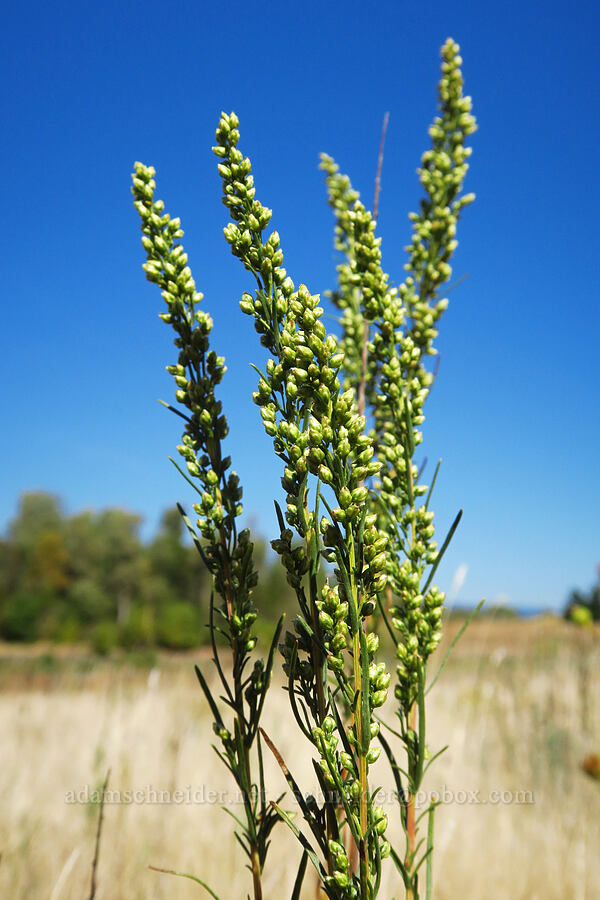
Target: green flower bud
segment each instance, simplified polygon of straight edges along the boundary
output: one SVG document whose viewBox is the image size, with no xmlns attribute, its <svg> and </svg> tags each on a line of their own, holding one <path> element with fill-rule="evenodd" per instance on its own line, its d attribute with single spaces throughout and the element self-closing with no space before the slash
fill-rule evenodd
<svg viewBox="0 0 600 900">
<path fill-rule="evenodd" d="M 346 486 L 343 486 L 340 492 L 339 491 L 338 499 L 342 508 L 343 509 L 347 509 L 352 502 L 352 494 Z"/>
<path fill-rule="evenodd" d="M 318 475 L 322 482 L 326 484 L 331 484 L 333 480 L 333 476 L 331 471 L 328 467 L 323 464 L 321 464 L 318 469 Z"/>
<path fill-rule="evenodd" d="M 346 852 L 344 847 L 340 843 L 333 840 L 328 841 L 328 847 L 331 854 L 335 857 L 340 857 L 342 858 L 346 856 Z"/>
<path fill-rule="evenodd" d="M 323 629 L 330 632 L 333 630 L 333 620 L 330 615 L 323 611 L 319 612 L 319 622 Z"/>
<path fill-rule="evenodd" d="M 384 705 L 387 698 L 387 690 L 380 690 L 373 693 L 371 699 L 371 704 L 372 708 L 378 708 Z M 368 761 L 374 761 L 373 759 Z"/>
<path fill-rule="evenodd" d="M 341 764 L 347 771 L 351 772 L 355 772 L 355 765 L 353 757 L 349 753 L 342 751 L 340 755 L 340 760 Z"/>
</svg>

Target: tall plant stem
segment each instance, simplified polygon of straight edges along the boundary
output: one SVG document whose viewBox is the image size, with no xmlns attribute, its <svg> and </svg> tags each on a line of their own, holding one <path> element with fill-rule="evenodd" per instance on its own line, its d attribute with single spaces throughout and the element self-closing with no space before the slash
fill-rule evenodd
<svg viewBox="0 0 600 900">
<path fill-rule="evenodd" d="M 256 842 L 251 846 L 251 862 L 254 896 L 255 900 L 262 900 L 263 895 L 262 893 L 261 872 L 259 851 Z M 249 756 L 248 749 L 244 746 L 244 762 L 248 783 L 250 783 L 250 777 Z M 254 815 L 251 805 L 250 797 L 245 797 L 245 802 L 247 805 L 247 815 L 253 819 Z"/>
<path fill-rule="evenodd" d="M 97 888 L 97 871 L 103 822 L 104 806 L 107 788 L 110 775 L 110 769 L 109 769 L 104 780 L 100 802 L 99 814 L 95 846 L 95 851 L 92 866 L 91 883 L 90 894 L 89 896 L 90 900 L 94 900 Z"/>
<path fill-rule="evenodd" d="M 412 745 L 409 750 L 408 757 L 407 809 L 406 822 L 407 850 L 405 863 L 409 876 L 414 864 L 414 858 L 416 834 L 415 807 L 416 791 L 418 790 L 417 777 L 420 762 L 415 756 L 415 739 L 417 720 L 417 706 L 414 701 L 408 713 L 408 738 Z M 410 459 L 407 469 L 410 496 L 412 500 L 411 506 L 414 514 L 415 508 L 414 495 L 414 482 L 412 464 Z M 413 888 L 414 882 L 411 876 L 406 893 L 406 900 L 417 900 L 418 895 Z M 411 525 L 411 559 L 417 538 L 415 518 L 413 514 Z M 408 404 L 408 395 L 406 400 Z"/>
<path fill-rule="evenodd" d="M 246 725 L 243 713 L 243 698 L 240 681 L 239 664 L 240 650 L 237 639 L 233 639 L 232 647 L 236 717 L 240 735 L 240 744 L 242 753 L 246 786 L 243 790 L 244 804 L 249 828 L 251 869 L 252 873 L 254 896 L 255 900 L 262 900 L 262 892 L 260 858 L 257 842 L 251 836 L 256 834 L 255 816 L 250 794 L 251 786 L 250 751 L 246 741 Z M 224 562 L 225 584 L 227 615 L 230 621 L 233 616 L 233 594 L 227 544 L 224 532 L 221 528 L 221 542 L 224 553 Z"/>
<path fill-rule="evenodd" d="M 324 689 L 324 662 L 321 651 L 315 640 L 312 641 L 312 663 L 317 695 L 317 704 L 319 720 L 319 727 L 323 722 L 327 713 L 327 706 Z M 315 634 L 318 634 L 317 583 L 317 574 L 313 566 L 313 554 L 312 549 L 313 529 L 309 529 L 306 535 L 306 553 L 311 562 L 309 577 L 310 607 Z M 331 803 L 327 803 L 326 816 L 326 826 L 327 846 L 333 837 L 335 820 L 335 810 L 331 808 Z M 331 876 L 334 871 L 334 863 L 332 855 L 328 851 L 327 858 L 328 871 Z M 305 505 L 305 521 L 308 521 L 308 510 Z"/>
<path fill-rule="evenodd" d="M 235 690 L 237 711 L 237 720 L 240 733 L 240 741 L 242 749 L 245 776 L 248 789 L 243 791 L 246 813 L 250 834 L 255 834 L 256 827 L 254 810 L 249 792 L 251 788 L 250 752 L 246 742 L 246 736 L 245 721 L 239 705 L 242 701 L 239 683 L 239 678 L 236 678 Z M 255 900 L 262 900 L 262 891 L 260 858 L 258 846 L 256 840 L 251 840 L 251 867 Z"/>
<path fill-rule="evenodd" d="M 360 797 L 360 818 L 361 844 L 359 848 L 361 895 L 361 900 L 367 900 L 368 896 L 369 874 L 369 857 L 367 843 L 368 817 L 368 795 L 367 762 L 365 747 L 365 728 L 369 728 L 369 722 L 364 722 L 363 707 L 363 692 L 369 689 L 368 674 L 364 672 L 364 666 L 361 637 L 362 625 L 358 612 L 358 593 L 355 578 L 356 561 L 353 534 L 349 535 L 349 560 L 351 595 L 350 601 L 354 612 L 353 657 L 354 691 L 360 695 L 355 705 L 355 721 L 358 750 Z"/>
<path fill-rule="evenodd" d="M 405 863 L 406 869 L 410 873 L 414 863 L 414 859 L 416 828 L 415 824 L 416 818 L 415 797 L 415 778 L 417 765 L 413 753 L 409 754 L 408 771 L 409 777 L 407 793 L 406 827 L 407 843 L 407 849 Z M 409 715 L 409 728 L 413 735 L 415 734 L 417 721 L 417 705 L 413 703 Z M 406 893 L 406 900 L 418 900 L 413 890 L 411 877 Z"/>
</svg>

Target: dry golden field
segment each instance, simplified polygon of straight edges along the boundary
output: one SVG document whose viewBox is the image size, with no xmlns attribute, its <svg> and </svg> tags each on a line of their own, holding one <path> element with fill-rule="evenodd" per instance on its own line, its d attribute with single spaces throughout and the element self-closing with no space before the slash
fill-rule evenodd
<svg viewBox="0 0 600 900">
<path fill-rule="evenodd" d="M 110 790 L 120 793 L 122 803 L 107 802 L 98 872 L 98 900 L 177 900 L 208 895 L 195 883 L 150 871 L 149 864 L 199 874 L 226 900 L 244 900 L 250 887 L 241 852 L 231 835 L 232 820 L 219 808 L 218 798 L 237 806 L 227 774 L 210 748 L 211 723 L 191 666 L 200 654 L 161 657 L 153 668 L 124 661 L 90 661 L 86 651 L 5 647 L 0 648 L 0 897 L 12 900 L 85 900 L 88 896 L 97 814 L 93 796 L 111 767 Z M 550 617 L 524 621 L 481 619 L 470 627 L 429 698 L 429 742 L 432 752 L 449 742 L 449 750 L 432 766 L 426 787 L 447 801 L 436 816 L 435 899 L 444 900 L 600 900 L 600 785 L 580 769 L 585 755 L 600 751 L 600 631 L 583 631 Z M 289 723 L 286 695 L 276 683 L 270 693 L 264 724 L 306 791 L 313 785 L 309 747 Z M 282 824 L 276 830 L 264 881 L 267 900 L 287 899 L 299 856 L 295 842 Z M 373 768 L 373 780 L 383 781 L 392 832 L 397 831 L 397 811 L 387 793 L 391 788 L 384 761 Z M 381 898 L 401 900 L 402 892 L 391 862 Z M 272 796 L 284 790 L 283 778 L 271 760 L 267 761 Z M 314 882 L 307 878 L 306 898 L 315 898 Z M 447 641 L 457 625 L 449 622 Z"/>
</svg>

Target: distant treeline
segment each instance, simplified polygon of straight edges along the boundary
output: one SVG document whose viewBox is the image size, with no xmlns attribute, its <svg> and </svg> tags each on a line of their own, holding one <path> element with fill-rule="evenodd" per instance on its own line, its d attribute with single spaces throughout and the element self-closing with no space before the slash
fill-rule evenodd
<svg viewBox="0 0 600 900">
<path fill-rule="evenodd" d="M 147 544 L 140 539 L 141 516 L 119 508 L 65 515 L 59 498 L 43 491 L 22 495 L 17 513 L 0 542 L 0 638 L 8 641 L 29 642 L 41 639 L 59 642 L 89 641 L 97 651 L 105 653 L 117 645 L 127 649 L 165 648 L 186 649 L 206 642 L 208 634 L 207 623 L 210 594 L 210 579 L 195 547 L 184 539 L 184 525 L 177 509 L 165 511 L 157 535 Z M 258 623 L 266 638 L 282 611 L 295 609 L 295 600 L 278 559 L 268 552 L 266 541 L 255 537 L 255 560 L 259 569 L 259 582 L 253 597 L 260 612 Z M 600 581 L 589 593 L 574 591 L 566 602 L 565 617 L 576 620 L 585 610 L 590 619 L 600 620 Z M 507 610 L 488 609 L 486 613 L 507 614 Z"/>
<path fill-rule="evenodd" d="M 118 645 L 128 649 L 162 647 L 182 649 L 202 644 L 207 638 L 206 625 L 210 595 L 210 579 L 197 551 L 185 540 L 182 519 L 177 509 L 165 511 L 157 535 L 147 544 L 140 539 L 141 516 L 118 508 L 66 516 L 58 498 L 45 492 L 24 493 L 16 515 L 0 544 L 0 636 L 3 640 L 24 642 L 45 639 L 58 642 L 91 641 L 96 650 L 103 653 Z M 282 609 L 292 606 L 292 595 L 279 561 L 268 554 L 265 542 L 257 539 L 255 556 L 261 576 L 254 597 L 265 625 L 277 619 Z"/>
</svg>

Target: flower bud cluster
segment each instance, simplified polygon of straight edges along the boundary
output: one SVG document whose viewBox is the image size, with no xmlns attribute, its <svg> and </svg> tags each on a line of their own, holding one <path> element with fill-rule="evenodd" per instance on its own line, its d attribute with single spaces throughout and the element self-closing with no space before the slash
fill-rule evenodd
<svg viewBox="0 0 600 900">
<path fill-rule="evenodd" d="M 348 603 L 340 598 L 338 585 L 333 586 L 328 583 L 322 587 L 317 605 L 319 621 L 322 632 L 324 646 L 328 653 L 328 665 L 333 670 L 342 671 L 344 667 L 344 654 L 347 648 L 349 629 L 347 621 L 348 613 Z"/>
<path fill-rule="evenodd" d="M 348 261 L 343 268 L 346 285 L 353 285 L 360 298 L 361 316 L 374 325 L 374 333 L 368 345 L 368 395 L 374 418 L 374 434 L 377 456 L 382 465 L 378 489 L 383 503 L 390 515 L 381 517 L 380 528 L 388 533 L 380 541 L 387 577 L 398 602 L 394 615 L 395 620 L 406 625 L 403 634 L 418 634 L 416 665 L 422 651 L 427 655 L 438 640 L 439 621 L 434 623 L 421 609 L 409 604 L 410 611 L 405 622 L 401 618 L 405 591 L 404 570 L 422 572 L 424 567 L 434 561 L 436 546 L 433 540 L 433 514 L 415 506 L 415 500 L 427 490 L 417 484 L 417 470 L 412 460 L 414 449 L 421 441 L 422 406 L 426 398 L 431 377 L 420 364 L 421 352 L 410 333 L 405 330 L 406 308 L 397 291 L 389 288 L 387 275 L 382 271 L 380 243 L 376 237 L 373 216 L 355 199 L 352 210 L 344 207 L 344 200 L 350 191 L 344 181 L 344 192 L 338 190 L 339 177 L 335 165 L 326 157 L 330 201 L 336 210 L 339 230 L 345 237 L 335 244 L 346 253 Z M 400 561 L 406 553 L 408 557 L 403 569 Z M 398 539 L 398 525 L 406 540 Z M 377 705 L 380 697 L 372 698 L 373 707 Z M 407 417 L 405 408 L 407 402 L 411 406 Z"/>
<path fill-rule="evenodd" d="M 335 867 L 332 875 L 327 876 L 326 883 L 336 892 L 335 897 L 339 896 L 345 900 L 358 900 L 359 896 L 359 889 L 354 883 L 350 869 L 350 864 L 345 847 L 339 842 L 331 840 L 328 845 L 331 856 Z"/>
<path fill-rule="evenodd" d="M 423 409 L 434 378 L 424 365 L 425 357 L 435 353 L 436 326 L 449 301 L 439 298 L 440 289 L 451 277 L 450 260 L 457 246 L 456 229 L 461 210 L 475 198 L 461 193 L 471 151 L 465 140 L 476 128 L 469 97 L 464 97 L 459 46 L 449 39 L 442 48 L 442 75 L 438 90 L 439 112 L 430 130 L 432 147 L 424 154 L 419 174 L 425 193 L 419 213 L 409 216 L 414 225 L 406 279 L 397 289 L 390 287 L 381 265 L 380 241 L 375 236 L 375 222 L 331 157 L 322 156 L 321 167 L 325 170 L 330 204 L 336 215 L 335 246 L 346 258 L 338 268 L 339 290 L 331 296 L 342 311 L 343 334 L 340 343 L 346 353 L 345 384 L 356 388 L 365 374 L 361 353 L 365 321 L 369 326 L 365 394 L 373 421 L 373 447 L 381 469 L 376 487 L 387 514 L 378 517 L 378 526 L 388 537 L 385 573 L 395 599 L 392 616 L 399 633 L 397 695 L 406 709 L 414 702 L 419 670 L 439 641 L 444 596 L 433 585 L 423 598 L 420 587 L 425 570 L 436 561 L 433 515 L 420 500 L 428 491 L 419 481 L 413 453 L 422 440 Z"/>
<path fill-rule="evenodd" d="M 374 608 L 376 595 L 385 589 L 387 582 L 387 555 L 389 551 L 389 541 L 387 535 L 381 531 L 377 524 L 377 514 L 369 513 L 364 516 L 364 527 L 362 533 L 362 547 L 363 557 L 362 582 L 367 590 L 359 608 L 359 613 L 363 618 L 371 614 Z M 327 547 L 336 547 L 336 534 L 339 541 L 339 533 L 325 515 L 321 520 L 320 529 Z M 347 601 L 346 588 L 341 572 L 336 568 L 336 574 L 339 579 L 339 589 L 343 601 Z M 333 562 L 339 559 L 334 551 L 328 551 L 325 556 L 329 561 Z M 333 509 L 334 519 L 337 512 Z"/>
<path fill-rule="evenodd" d="M 330 716 L 326 716 L 320 726 L 314 728 L 312 734 L 314 742 L 321 754 L 321 758 L 319 764 L 322 770 L 325 783 L 331 788 L 336 788 L 336 780 L 332 772 L 332 762 L 339 769 L 337 765 L 337 751 L 339 740 L 334 719 Z"/>
<path fill-rule="evenodd" d="M 271 353 L 252 399 L 258 405 L 266 432 L 273 438 L 275 450 L 284 463 L 282 485 L 286 494 L 285 520 L 280 514 L 280 537 L 271 544 L 281 556 L 289 581 L 297 594 L 301 611 L 280 647 L 290 681 L 290 697 L 297 721 L 319 750 L 324 782 L 333 789 L 342 790 L 372 856 L 374 843 L 369 836 L 367 766 L 378 758 L 379 750 L 369 745 L 377 733 L 372 712 L 384 702 L 391 676 L 373 660 L 378 641 L 365 635 L 361 620 L 373 612 L 377 596 L 386 586 L 386 536 L 377 528 L 377 516 L 368 513 L 369 490 L 364 481 L 379 473 L 380 464 L 374 457 L 373 439 L 366 433 L 366 418 L 358 414 L 356 391 L 339 383 L 345 355 L 334 337 L 326 333 L 318 297 L 301 284 L 297 290 L 285 271 L 277 234 L 262 238 L 269 217 L 255 198 L 249 160 L 245 161 L 238 149 L 238 119 L 233 115 L 221 117 L 217 133 L 217 153 L 226 206 L 230 209 L 233 221 L 224 231 L 233 252 L 256 277 L 257 291 L 243 296 L 240 308 L 253 317 L 262 342 Z M 325 713 L 329 704 L 329 687 L 322 682 L 328 671 L 333 672 L 348 702 L 354 705 L 354 720 L 346 732 L 357 759 L 346 772 L 343 788 L 336 722 Z M 358 292 L 363 284 L 373 297 L 382 287 L 374 262 L 380 249 L 360 204 L 350 219 L 353 231 L 366 230 L 365 248 L 350 276 Z M 320 495 L 329 513 L 318 522 L 308 503 L 309 478 L 312 474 L 318 480 Z M 336 586 L 316 591 L 320 554 L 335 564 Z M 299 713 L 296 699 L 317 726 L 311 733 Z M 338 892 L 344 880 L 351 884 L 354 878 L 338 869 Z M 293 530 L 305 541 L 303 547 L 292 547 Z M 376 841 L 382 840 L 375 828 Z"/>
<path fill-rule="evenodd" d="M 317 604 L 322 639 L 328 655 L 327 660 L 329 668 L 343 681 L 344 657 L 352 631 L 347 623 L 353 619 L 349 615 L 348 602 L 340 600 L 340 584 L 332 586 L 327 583 L 322 589 Z M 365 637 L 366 652 L 367 682 L 369 697 L 369 720 L 361 722 L 361 727 L 368 730 L 367 746 L 379 733 L 379 724 L 373 721 L 373 712 L 385 703 L 391 678 L 384 662 L 376 663 L 376 657 L 379 646 L 379 639 L 376 633 L 372 632 Z M 346 784 L 354 801 L 358 799 L 360 790 L 358 778 L 358 765 L 354 756 L 342 752 L 339 761 L 340 770 L 346 770 Z M 358 749 L 361 745 L 357 718 L 348 728 L 347 735 L 349 743 Z M 358 699 L 356 695 L 361 685 L 352 685 L 346 681 L 344 689 L 348 700 L 354 708 Z M 366 750 L 366 760 L 369 765 L 376 761 L 380 752 L 378 748 L 372 747 Z M 328 771 L 327 754 L 322 753 L 322 767 L 324 772 Z"/>
<path fill-rule="evenodd" d="M 416 698 L 419 674 L 419 668 L 436 647 L 440 640 L 442 611 L 445 597 L 436 586 L 431 585 L 424 598 L 420 591 L 420 576 L 418 570 L 414 570 L 407 558 L 397 571 L 396 605 L 391 609 L 392 621 L 401 638 L 397 646 L 397 673 L 398 679 L 395 689 L 395 694 L 405 709 L 409 709 Z"/>
<path fill-rule="evenodd" d="M 287 580 L 291 587 L 295 590 L 300 589 L 302 582 L 304 576 L 308 570 L 308 561 L 305 547 L 301 545 L 292 548 L 292 543 L 293 533 L 289 528 L 285 528 L 281 533 L 279 538 L 271 541 L 272 548 L 278 553 L 286 570 Z"/>
<path fill-rule="evenodd" d="M 269 217 L 261 213 L 262 207 L 255 199 L 249 160 L 245 161 L 237 147 L 239 137 L 237 116 L 221 115 L 215 151 L 221 160 L 219 168 L 223 181 L 224 201 L 232 212 L 233 223 L 226 228 L 226 236 L 234 252 L 256 276 L 259 287 L 254 298 L 246 293 L 242 300 L 242 309 L 255 317 L 257 327 L 272 353 L 253 397 L 260 409 L 265 429 L 273 438 L 276 451 L 285 463 L 282 484 L 286 493 L 286 520 L 303 538 L 314 524 L 306 509 L 307 476 L 312 473 L 333 490 L 337 504 L 332 511 L 334 524 L 352 530 L 356 527 L 369 493 L 363 481 L 379 471 L 370 437 L 364 433 L 365 419 L 357 414 L 355 396 L 352 390 L 342 391 L 338 373 L 345 360 L 334 337 L 326 334 L 318 295 L 312 295 L 303 284 L 296 290 L 281 265 L 283 260 L 277 236 L 263 241 L 262 233 Z M 381 569 L 378 558 L 367 569 L 364 576 L 367 583 L 377 585 Z M 341 533 L 333 528 L 321 532 L 335 541 L 325 547 L 332 559 Z M 290 579 L 295 582 L 302 574 L 287 552 L 286 568 Z"/>
<path fill-rule="evenodd" d="M 401 322 L 395 322 L 396 313 L 391 303 L 397 291 L 389 288 L 387 275 L 383 272 L 381 264 L 381 238 L 375 237 L 375 221 L 372 215 L 358 199 L 348 214 L 353 236 L 354 258 L 351 264 L 351 283 L 360 290 L 364 318 L 370 323 L 380 316 L 384 330 L 384 337 L 392 334 L 394 327 L 398 327 Z"/>
<path fill-rule="evenodd" d="M 263 232 L 269 223 L 273 212 L 255 199 L 255 190 L 250 160 L 242 155 L 237 146 L 239 139 L 239 121 L 234 112 L 229 115 L 222 113 L 216 133 L 217 145 L 212 149 L 220 161 L 218 166 L 223 188 L 223 202 L 227 207 L 232 220 L 223 231 L 233 254 L 242 260 L 245 267 L 255 275 L 259 288 L 254 298 L 249 294 L 245 293 L 240 304 L 243 312 L 254 316 L 256 330 L 261 336 L 261 341 L 275 356 L 278 350 L 279 334 L 279 323 L 284 321 L 294 286 L 282 265 L 283 259 L 278 232 L 274 231 L 263 241 Z"/>
<path fill-rule="evenodd" d="M 450 259 L 456 248 L 456 227 L 462 209 L 474 200 L 474 194 L 460 194 L 467 171 L 471 148 L 464 145 L 466 138 L 476 130 L 476 121 L 471 113 L 472 103 L 471 98 L 463 95 L 463 79 L 458 45 L 449 38 L 442 48 L 442 75 L 438 88 L 440 115 L 436 117 L 429 131 L 433 146 L 423 155 L 422 165 L 418 172 L 425 194 L 420 211 L 410 215 L 413 225 L 413 238 L 408 250 L 410 258 L 405 267 L 409 274 L 401 288 L 402 298 L 413 321 L 413 339 L 423 355 L 434 353 L 433 342 L 437 334 L 436 325 L 447 305 L 447 299 L 437 299 L 440 288 L 449 281 L 452 273 Z"/>
<path fill-rule="evenodd" d="M 359 193 L 353 189 L 349 178 L 339 172 L 339 167 L 331 157 L 323 153 L 320 158 L 320 167 L 326 174 L 326 181 L 328 192 L 328 201 L 335 214 L 334 248 L 346 257 L 337 267 L 338 289 L 329 293 L 334 304 L 341 312 L 342 336 L 340 340 L 340 348 L 344 354 L 344 389 L 352 387 L 356 390 L 362 376 L 362 351 L 364 328 L 364 320 L 360 292 L 354 280 L 352 268 L 355 261 L 354 228 L 351 212 L 359 198 Z"/>
<path fill-rule="evenodd" d="M 437 550 L 434 535 L 433 514 L 423 505 L 418 507 L 418 498 L 427 492 L 427 488 L 417 483 L 417 471 L 412 461 L 415 447 L 422 441 L 419 427 L 424 420 L 423 408 L 434 379 L 424 366 L 424 357 L 435 353 L 433 342 L 437 335 L 436 324 L 449 303 L 444 299 L 438 300 L 439 290 L 451 277 L 450 259 L 456 248 L 456 227 L 461 209 L 474 199 L 473 195 L 461 195 L 471 150 L 465 146 L 465 139 L 477 128 L 471 112 L 471 99 L 462 95 L 463 82 L 458 45 L 449 39 L 442 48 L 442 77 L 438 89 L 440 113 L 430 130 L 433 146 L 424 154 L 419 174 L 425 193 L 420 212 L 410 216 L 413 223 L 413 239 L 409 248 L 408 276 L 399 289 L 398 300 L 409 319 L 407 328 L 386 346 L 384 341 L 374 348 L 380 371 L 378 403 L 376 412 L 377 432 L 387 435 L 376 448 L 382 463 L 382 496 L 399 523 L 405 560 L 392 566 L 390 578 L 397 601 L 391 616 L 400 633 L 397 695 L 406 708 L 415 700 L 419 665 L 426 661 L 440 639 L 443 596 L 434 585 L 422 597 L 420 586 L 425 569 L 435 562 Z M 385 398 L 401 398 L 399 414 L 390 419 Z"/>
<path fill-rule="evenodd" d="M 286 675 L 290 676 L 290 662 L 293 653 L 297 658 L 296 667 L 294 673 L 302 688 L 313 686 L 314 670 L 308 658 L 312 648 L 311 639 L 300 620 L 296 618 L 293 623 L 294 632 L 286 631 L 284 641 L 278 646 L 284 660 L 283 669 Z"/>
<path fill-rule="evenodd" d="M 343 781 L 345 804 L 351 813 L 353 829 L 360 830 L 360 807 L 361 787 L 358 774 L 358 765 L 355 755 L 344 751 L 338 752 L 339 740 L 334 719 L 328 715 L 319 727 L 313 728 L 313 739 L 321 757 L 318 764 L 322 772 L 324 783 L 333 789 Z M 334 871 L 327 882 L 345 890 L 341 897 L 359 897 L 355 892 L 356 886 L 352 876 L 346 849 L 337 841 L 329 841 L 329 848 L 334 866 Z M 379 854 L 384 858 L 390 854 L 390 846 L 384 836 L 388 825 L 387 817 L 382 807 L 372 807 L 370 811 L 373 832 L 379 845 Z M 367 764 L 374 763 L 380 754 L 379 748 L 371 748 L 367 755 Z M 375 722 L 371 727 L 371 738 L 375 739 L 380 726 Z M 357 742 L 351 728 L 347 738 L 351 744 Z"/>
<path fill-rule="evenodd" d="M 203 298 L 196 289 L 184 248 L 178 240 L 183 236 L 180 219 L 171 219 L 162 201 L 154 201 L 155 169 L 137 162 L 132 176 L 134 204 L 141 218 L 142 242 L 148 259 L 143 267 L 148 280 L 158 285 L 168 309 L 160 318 L 173 327 L 178 355 L 177 363 L 166 368 L 175 380 L 175 396 L 186 424 L 178 452 L 185 462 L 186 476 L 195 481 L 201 500 L 192 506 L 197 516 L 197 527 L 204 542 L 203 557 L 215 579 L 215 588 L 225 602 L 221 612 L 228 619 L 230 636 L 247 652 L 254 647 L 255 639 L 250 633 L 256 614 L 249 597 L 258 579 L 253 564 L 253 547 L 248 530 L 236 534 L 235 520 L 242 512 L 242 491 L 237 474 L 230 470 L 230 459 L 222 455 L 222 442 L 228 433 L 227 420 L 214 393 L 226 371 L 225 360 L 208 346 L 213 323 L 210 316 L 198 306 Z"/>
</svg>

